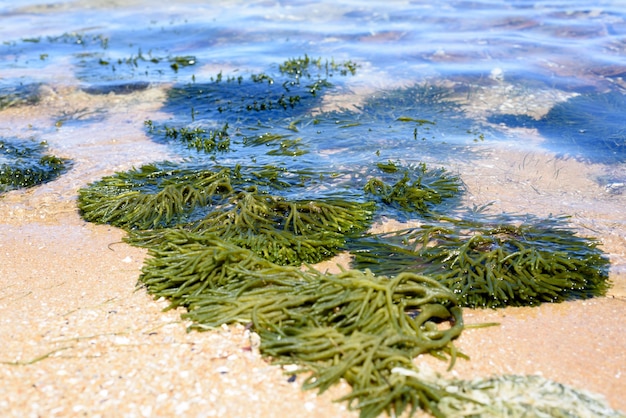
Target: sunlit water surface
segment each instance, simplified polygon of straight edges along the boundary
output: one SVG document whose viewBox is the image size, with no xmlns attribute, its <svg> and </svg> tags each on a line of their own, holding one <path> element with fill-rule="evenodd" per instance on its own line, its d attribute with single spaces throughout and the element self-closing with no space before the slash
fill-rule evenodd
<svg viewBox="0 0 626 418">
<path fill-rule="evenodd" d="M 389 160 L 407 164 L 426 162 L 460 174 L 476 203 L 502 200 L 497 210 L 576 214 L 582 226 L 621 231 L 612 246 L 617 266 L 623 258 L 615 249 L 623 244 L 624 222 L 619 212 L 626 181 L 626 131 L 624 94 L 626 69 L 626 3 L 619 1 L 547 1 L 365 1 L 182 1 L 94 1 L 0 1 L 0 96 L 3 137 L 48 142 L 51 151 L 73 161 L 72 169 L 59 180 L 41 187 L 43 191 L 73 200 L 77 188 L 110 173 L 154 161 L 195 158 L 202 164 L 274 164 L 290 168 L 331 171 Z M 355 63 L 355 74 L 315 72 L 307 83 L 324 78 L 333 84 L 291 108 L 249 115 L 241 107 L 222 112 L 205 104 L 175 100 L 167 92 L 179 89 L 190 98 L 196 90 L 214 86 L 216 78 L 243 77 L 243 87 L 257 95 L 276 94 L 276 85 L 289 81 L 278 69 L 285 60 L 306 56 L 332 63 Z M 174 146 L 149 133 L 143 123 L 148 120 L 162 126 L 220 128 L 226 123 L 235 131 L 230 152 L 205 155 Z M 282 153 L 246 143 L 246 139 L 269 131 L 292 141 Z M 442 107 L 410 103 L 419 88 L 440 92 L 454 107 Z M 240 91 L 236 82 L 222 83 L 215 94 L 223 101 Z M 261 73 L 275 78 L 273 86 L 252 83 L 250 77 Z M 315 113 L 327 115 L 322 122 L 314 120 Z M 599 216 L 607 217 L 600 226 L 594 224 Z"/>
</svg>

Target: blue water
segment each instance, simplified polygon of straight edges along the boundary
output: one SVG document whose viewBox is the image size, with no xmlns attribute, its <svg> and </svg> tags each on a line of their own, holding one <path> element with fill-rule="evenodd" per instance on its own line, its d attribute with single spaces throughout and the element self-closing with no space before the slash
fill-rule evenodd
<svg viewBox="0 0 626 418">
<path fill-rule="evenodd" d="M 341 62 L 349 60 L 359 65 L 355 77 L 333 77 L 335 90 L 348 92 L 368 87 L 379 90 L 421 83 L 445 83 L 453 94 L 471 103 L 473 90 L 503 83 L 518 88 L 559 91 L 569 95 L 614 92 L 623 93 L 626 70 L 626 4 L 619 1 L 596 2 L 593 7 L 582 1 L 542 2 L 520 1 L 446 1 L 435 4 L 425 1 L 321 2 L 317 1 L 251 2 L 130 2 L 128 6 L 110 5 L 106 1 L 62 2 L 20 1 L 0 3 L 0 93 L 5 95 L 25 86 L 53 85 L 63 83 L 94 94 L 130 92 L 156 85 L 207 83 L 221 71 L 226 75 L 276 74 L 277 66 L 287 59 L 306 55 Z M 440 118 L 434 140 L 464 144 L 477 138 L 496 138 L 489 125 L 463 121 L 463 127 L 440 127 L 446 122 Z M 620 154 L 607 162 L 622 162 L 626 154 L 623 136 L 618 136 L 626 126 L 617 124 L 618 147 L 611 152 Z M 569 149 L 567 143 L 559 143 L 553 151 L 585 158 L 586 149 Z M 384 156 L 394 160 L 402 153 L 401 149 Z M 588 153 L 595 156 L 594 141 L 590 141 Z M 392 140 L 399 141 L 404 132 L 393 136 Z M 415 116 L 426 120 L 434 115 Z M 615 118 L 615 113 L 599 117 Z M 345 158 L 363 158 L 357 154 Z M 601 149 L 598 161 L 603 162 Z"/>
<path fill-rule="evenodd" d="M 446 1 L 435 4 L 427 1 L 356 1 L 154 2 L 137 0 L 123 6 L 105 1 L 51 2 L 32 1 L 0 2 L 0 103 L 12 109 L 27 105 L 37 109 L 40 92 L 80 91 L 91 97 L 121 97 L 160 88 L 166 96 L 158 113 L 144 117 L 158 128 L 145 134 L 156 144 L 171 146 L 162 159 L 181 157 L 222 164 L 271 164 L 298 169 L 345 173 L 348 166 L 352 175 L 368 164 L 383 161 L 442 164 L 478 156 L 492 144 L 507 142 L 519 150 L 530 149 L 593 163 L 620 165 L 626 160 L 626 123 L 623 119 L 626 66 L 626 4 L 620 1 L 595 2 L 593 7 L 582 1 L 541 2 L 521 1 Z M 68 96 L 72 109 L 57 111 L 53 125 L 7 126 L 1 135 L 47 141 L 70 156 L 91 139 L 77 135 L 79 129 L 116 132 L 105 98 L 96 108 Z M 163 135 L 164 128 L 216 130 L 227 125 L 231 140 L 228 152 L 199 152 L 174 144 Z M 279 68 L 287 59 L 320 58 L 321 67 L 311 66 L 309 75 L 284 74 Z M 91 152 L 103 173 L 115 166 L 109 156 L 120 152 L 113 142 Z M 540 146 L 510 132 L 521 127 L 539 131 Z M 511 95 L 508 107 L 489 101 L 492 93 Z M 297 101 L 281 108 L 276 101 L 297 97 Z M 307 91 L 316 82 L 324 84 L 313 94 Z M 268 132 L 277 138 L 259 146 Z M 339 70 L 344 62 L 354 66 L 355 71 Z M 275 103 L 272 109 L 261 108 L 263 100 Z M 525 112 L 526 108 L 543 108 L 540 113 Z"/>
<path fill-rule="evenodd" d="M 383 70 L 393 77 L 412 79 L 433 75 L 452 77 L 487 77 L 496 66 L 512 77 L 538 81 L 554 87 L 585 89 L 597 84 L 608 85 L 604 76 L 615 74 L 614 68 L 624 67 L 625 3 L 618 1 L 595 2 L 593 7 L 582 1 L 484 1 L 480 2 L 446 1 L 435 4 L 427 1 L 355 1 L 333 2 L 318 1 L 248 2 L 129 2 L 129 6 L 107 6 L 107 1 L 59 2 L 1 2 L 3 49 L 3 68 L 43 68 L 63 62 L 69 55 L 72 65 L 80 66 L 98 58 L 125 59 L 142 52 L 160 58 L 171 56 L 190 55 L 197 57 L 197 65 L 210 64 L 229 65 L 239 68 L 264 68 L 284 58 L 307 52 L 311 54 L 366 62 L 378 71 Z M 177 75 L 160 72 L 162 65 L 148 65 L 135 71 L 123 70 L 109 79 L 141 78 L 156 81 L 180 80 L 197 68 Z M 89 73 L 82 77 L 90 82 L 102 82 L 97 74 Z M 40 54 L 47 54 L 47 59 L 40 62 Z M 42 42 L 25 42 L 37 39 Z"/>
</svg>

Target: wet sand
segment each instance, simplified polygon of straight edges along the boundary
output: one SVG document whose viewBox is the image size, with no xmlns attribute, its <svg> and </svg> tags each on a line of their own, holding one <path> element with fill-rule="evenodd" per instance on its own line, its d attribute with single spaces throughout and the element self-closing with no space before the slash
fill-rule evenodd
<svg viewBox="0 0 626 418">
<path fill-rule="evenodd" d="M 301 390 L 302 376 L 292 383 L 282 369 L 269 365 L 257 352 L 255 336 L 239 325 L 203 333 L 187 333 L 179 311 L 162 312 L 167 302 L 154 300 L 143 290 L 135 287 L 146 252 L 121 243 L 124 232 L 116 228 L 83 222 L 75 206 L 76 190 L 107 173 L 163 158 L 167 151 L 146 139 L 141 128 L 143 120 L 154 117 L 161 101 L 157 93 L 144 92 L 135 97 L 96 99 L 119 100 L 118 106 L 107 112 L 108 123 L 118 127 L 115 137 L 97 127 L 68 126 L 45 134 L 53 152 L 74 159 L 75 167 L 56 181 L 32 190 L 11 192 L 0 198 L 0 340 L 4 346 L 0 358 L 0 416 L 244 416 L 248 417 L 287 416 L 358 416 L 332 400 L 349 391 L 345 383 L 320 396 Z M 619 208 L 625 207 L 625 195 L 611 193 L 592 179 L 607 169 L 535 154 L 501 149 L 473 164 L 460 161 L 450 168 L 459 172 L 468 187 L 468 203 L 484 204 L 495 200 L 490 210 L 538 214 L 561 213 L 572 214 L 572 224 L 582 232 L 599 237 L 611 258 L 613 287 L 606 297 L 537 307 L 494 310 L 465 310 L 465 323 L 499 322 L 499 326 L 466 330 L 456 342 L 460 350 L 471 357 L 470 361 L 459 360 L 451 373 L 444 372 L 447 365 L 424 356 L 415 360 L 441 371 L 447 377 L 471 378 L 505 374 L 535 374 L 604 396 L 612 407 L 626 412 L 626 335 L 621 329 L 626 320 L 626 228 Z M 52 115 L 73 99 L 50 93 L 38 111 Z M 114 141 L 120 154 L 111 159 L 116 166 L 101 166 L 93 157 L 101 147 L 110 147 Z M 28 108 L 14 114 L 4 111 L 2 117 L 24 127 Z M 79 147 L 71 143 L 90 135 Z"/>
<path fill-rule="evenodd" d="M 134 290 L 145 252 L 120 243 L 123 233 L 115 228 L 86 224 L 75 214 L 67 214 L 54 223 L 2 224 L 0 251 L 3 261 L 0 292 L 0 339 L 4 345 L 0 361 L 0 416 L 31 416 L 273 416 L 279 411 L 289 416 L 319 416 L 321 410 L 327 417 L 345 414 L 343 406 L 332 403 L 330 394 L 322 397 L 300 390 L 298 383 L 289 383 L 280 368 L 271 366 L 262 359 L 250 334 L 240 326 L 227 327 L 217 332 L 188 333 L 178 311 L 162 312 L 167 302 L 154 300 L 142 290 Z"/>
</svg>

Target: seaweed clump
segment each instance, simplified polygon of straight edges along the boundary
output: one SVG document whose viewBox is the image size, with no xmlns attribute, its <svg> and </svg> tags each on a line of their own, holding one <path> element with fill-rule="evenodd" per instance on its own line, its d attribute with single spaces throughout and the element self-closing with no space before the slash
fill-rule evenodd
<svg viewBox="0 0 626 418">
<path fill-rule="evenodd" d="M 382 175 L 371 177 L 364 186 L 364 192 L 376 196 L 382 203 L 395 208 L 404 213 L 415 213 L 426 215 L 434 210 L 441 211 L 441 205 L 445 202 L 458 197 L 461 193 L 461 183 L 459 177 L 448 174 L 444 168 L 428 169 L 424 163 L 419 164 L 413 167 L 402 167 L 391 161 L 387 163 L 378 163 L 377 167 Z"/>
<path fill-rule="evenodd" d="M 66 170 L 68 164 L 67 160 L 51 155 L 45 154 L 45 143 L 28 144 L 23 141 L 0 139 L 0 193 L 20 188 L 27 188 L 53 180 Z"/>
<path fill-rule="evenodd" d="M 384 412 L 397 414 L 422 408 L 442 417 L 436 403 L 447 394 L 444 387 L 395 371 L 397 367 L 418 372 L 411 359 L 426 352 L 453 361 L 457 354 L 452 342 L 463 330 L 461 311 L 452 292 L 430 278 L 405 272 L 394 277 L 376 276 L 366 271 L 350 270 L 337 274 L 323 274 L 315 270 L 276 265 L 246 249 L 209 235 L 200 236 L 181 232 L 176 239 L 163 246 L 152 248 L 140 280 L 155 297 L 168 297 L 172 307 L 183 306 L 189 311 L 182 316 L 193 321 L 192 329 L 204 330 L 235 322 L 250 324 L 261 337 L 261 351 L 279 364 L 298 364 L 303 372 L 310 372 L 304 383 L 304 388 L 323 392 L 343 377 L 352 387 L 352 392 L 344 398 L 365 417 L 374 417 Z"/>
<path fill-rule="evenodd" d="M 174 169 L 167 165 L 161 167 L 149 165 L 136 170 L 107 177 L 79 192 L 79 206 L 86 220 L 101 223 L 107 223 L 133 231 L 128 241 L 136 245 L 152 246 L 171 241 L 180 229 L 202 235 L 214 235 L 251 250 L 273 262 L 284 264 L 316 263 L 334 255 L 344 246 L 347 237 L 364 231 L 369 224 L 374 212 L 374 203 L 361 203 L 339 198 L 311 199 L 287 199 L 262 189 L 268 185 L 275 192 L 289 184 L 289 179 L 279 181 L 277 169 L 266 168 L 258 174 L 238 167 L 215 170 L 201 169 Z"/>
<path fill-rule="evenodd" d="M 358 268 L 369 268 L 375 272 L 383 274 L 394 274 L 400 271 L 409 271 L 428 275 L 451 289 L 458 297 L 462 306 L 496 308 L 508 306 L 531 306 L 546 302 L 557 302 L 573 299 L 584 299 L 605 294 L 608 288 L 608 260 L 599 249 L 597 240 L 577 236 L 573 230 L 566 225 L 564 217 L 537 218 L 532 216 L 518 217 L 503 215 L 492 217 L 476 215 L 467 219 L 441 219 L 436 222 L 424 223 L 418 227 L 389 233 L 371 235 L 367 238 L 353 243 L 354 265 Z"/>
</svg>

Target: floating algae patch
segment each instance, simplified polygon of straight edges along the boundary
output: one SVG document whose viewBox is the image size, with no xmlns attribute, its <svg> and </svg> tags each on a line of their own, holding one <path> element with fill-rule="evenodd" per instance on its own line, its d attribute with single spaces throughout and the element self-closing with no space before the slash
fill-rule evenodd
<svg viewBox="0 0 626 418">
<path fill-rule="evenodd" d="M 53 180 L 65 171 L 69 164 L 67 160 L 50 155 L 45 154 L 45 143 L 37 143 L 30 141 L 0 138 L 0 193 L 20 188 L 26 188 L 30 187 Z"/>
<path fill-rule="evenodd" d="M 371 235 L 350 245 L 355 256 L 354 267 L 359 268 L 368 268 L 380 274 L 395 274 L 401 271 L 409 271 L 428 275 L 454 291 L 463 306 L 496 308 L 507 306 L 522 306 L 573 299 L 584 299 L 605 294 L 608 288 L 608 273 L 609 261 L 597 247 L 599 243 L 595 239 L 579 237 L 567 225 L 565 217 L 536 218 L 530 215 L 522 216 L 481 216 L 475 213 L 473 217 L 463 219 L 443 218 L 433 222 L 424 222 L 418 227 L 388 233 Z"/>
<path fill-rule="evenodd" d="M 536 128 L 542 136 L 546 138 L 548 147 L 552 148 L 562 156 L 572 156 L 579 159 L 596 163 L 614 164 L 626 161 L 626 122 L 623 116 L 626 111 L 626 95 L 616 92 L 579 95 L 557 104 L 544 116 L 539 120 L 523 115 L 493 115 L 488 120 L 493 123 L 502 123 L 512 127 L 519 127 Z"/>
<path fill-rule="evenodd" d="M 355 74 L 357 65 L 349 61 L 337 63 L 319 58 L 314 60 L 306 56 L 288 60 L 278 66 L 278 72 L 237 75 L 224 75 L 220 72 L 208 82 L 189 83 L 171 88 L 163 110 L 177 115 L 173 121 L 163 124 L 156 121 L 146 121 L 149 133 L 154 139 L 181 144 L 196 151 L 210 152 L 231 150 L 256 159 L 259 153 L 259 147 L 272 148 L 264 152 L 272 158 L 279 156 L 295 157 L 308 153 L 308 147 L 300 137 L 292 137 L 295 131 L 295 122 L 320 106 L 324 91 L 335 86 L 328 79 Z M 245 147 L 254 148 L 246 152 Z"/>
</svg>

